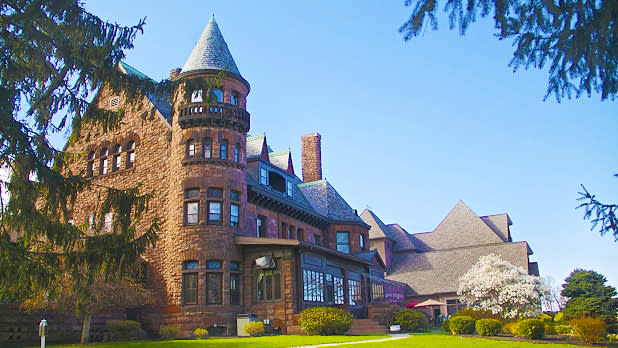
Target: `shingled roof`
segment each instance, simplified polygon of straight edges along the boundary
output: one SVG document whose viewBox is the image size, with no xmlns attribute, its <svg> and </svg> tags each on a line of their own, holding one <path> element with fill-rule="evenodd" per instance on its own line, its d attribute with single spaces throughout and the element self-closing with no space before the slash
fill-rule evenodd
<svg viewBox="0 0 618 348">
<path fill-rule="evenodd" d="M 392 239 L 388 230 L 386 226 L 377 215 L 374 214 L 371 210 L 365 209 L 360 215 L 361 219 L 370 226 L 369 231 L 369 238 L 374 239 L 383 238 Z"/>
<path fill-rule="evenodd" d="M 395 242 L 393 246 L 393 251 L 395 252 L 409 250 L 417 250 L 415 243 L 413 243 L 411 235 L 402 227 L 398 224 L 390 224 L 386 226 L 388 230 L 392 240 Z"/>
<path fill-rule="evenodd" d="M 527 256 L 528 246 L 526 242 L 506 243 L 501 243 L 477 246 L 425 252 L 411 252 L 394 254 L 386 279 L 407 283 L 413 292 L 407 296 L 414 296 L 456 292 L 459 285 L 459 278 L 464 274 L 483 256 L 493 253 L 501 256 L 504 260 L 529 272 L 528 258 Z"/>
<path fill-rule="evenodd" d="M 294 174 L 294 170 L 291 155 L 290 149 L 282 151 L 276 152 L 268 152 L 269 161 L 274 165 L 281 169 L 290 173 L 290 174 Z"/>
<path fill-rule="evenodd" d="M 220 30 L 213 16 L 208 23 L 186 62 L 180 74 L 193 71 L 206 70 L 217 70 L 229 72 L 241 76 L 240 72 L 231 54 Z"/>
<path fill-rule="evenodd" d="M 336 222 L 352 222 L 361 224 L 368 227 L 363 221 L 348 204 L 327 180 L 312 181 L 314 182 L 303 183 L 298 185 L 299 188 L 313 208 L 320 214 L 326 216 L 330 219 Z"/>
<path fill-rule="evenodd" d="M 171 110 L 171 106 L 166 98 L 156 98 L 153 94 L 148 94 L 146 97 L 155 107 L 167 121 L 171 123 L 170 116 Z M 125 62 L 121 61 L 119 64 L 120 70 L 126 74 L 138 77 L 144 79 L 153 80 L 143 73 L 131 66 Z"/>
</svg>

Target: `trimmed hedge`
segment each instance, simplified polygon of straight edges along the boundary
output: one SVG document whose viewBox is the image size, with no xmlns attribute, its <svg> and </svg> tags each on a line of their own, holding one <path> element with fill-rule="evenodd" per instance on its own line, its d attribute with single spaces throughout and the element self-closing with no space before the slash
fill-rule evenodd
<svg viewBox="0 0 618 348">
<path fill-rule="evenodd" d="M 511 322 L 503 325 L 502 330 L 504 333 L 508 333 L 513 335 L 514 336 L 518 336 L 519 334 L 519 322 Z"/>
<path fill-rule="evenodd" d="M 479 335 L 484 336 L 495 336 L 501 332 L 502 327 L 500 321 L 495 319 L 491 319 L 480 319 L 476 321 L 475 325 L 476 331 Z"/>
<path fill-rule="evenodd" d="M 554 328 L 556 334 L 561 335 L 568 335 L 572 333 L 572 329 L 571 325 L 564 324 L 562 325 L 555 325 Z"/>
<path fill-rule="evenodd" d="M 485 310 L 466 308 L 464 308 L 459 311 L 455 313 L 450 316 L 451 318 L 457 316 L 467 316 L 471 317 L 476 320 L 483 319 L 494 319 L 499 320 L 502 318 L 497 314 L 493 314 L 491 311 Z"/>
<path fill-rule="evenodd" d="M 457 316 L 449 318 L 449 329 L 453 335 L 460 334 L 473 334 L 475 329 L 475 321 L 472 317 L 468 316 Z"/>
<path fill-rule="evenodd" d="M 525 319 L 519 322 L 519 336 L 523 338 L 530 339 L 539 339 L 543 337 L 545 332 L 545 329 L 543 321 L 536 319 Z"/>
<path fill-rule="evenodd" d="M 139 322 L 131 320 L 111 320 L 107 322 L 107 326 L 111 340 L 132 340 L 138 338 L 139 332 L 141 325 Z"/>
<path fill-rule="evenodd" d="M 579 318 L 571 319 L 570 323 L 573 329 L 572 330 L 573 334 L 581 338 L 589 345 L 591 345 L 601 338 L 605 337 L 606 333 L 606 327 L 605 323 L 600 319 L 596 318 L 584 317 Z"/>
<path fill-rule="evenodd" d="M 427 318 L 424 314 L 414 310 L 410 309 L 405 309 L 393 313 L 393 323 L 401 325 L 401 330 L 410 332 L 429 327 Z"/>
<path fill-rule="evenodd" d="M 315 308 L 303 310 L 300 314 L 299 322 L 303 331 L 309 335 L 342 335 L 350 329 L 352 325 L 353 315 L 341 309 L 330 307 L 318 307 L 320 308 Z"/>
<path fill-rule="evenodd" d="M 180 328 L 176 327 L 161 327 L 159 332 L 161 337 L 166 340 L 176 339 L 179 336 L 180 332 Z"/>
<path fill-rule="evenodd" d="M 264 332 L 264 326 L 263 322 L 259 321 L 255 322 L 251 322 L 247 323 L 243 326 L 243 330 L 247 333 L 253 337 L 257 337 L 261 336 Z"/>
</svg>

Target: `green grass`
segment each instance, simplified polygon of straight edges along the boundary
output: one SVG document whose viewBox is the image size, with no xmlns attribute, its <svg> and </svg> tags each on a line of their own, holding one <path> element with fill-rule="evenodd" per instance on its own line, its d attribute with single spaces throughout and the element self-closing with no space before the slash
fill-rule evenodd
<svg viewBox="0 0 618 348">
<path fill-rule="evenodd" d="M 412 334 L 412 337 L 394 341 L 380 342 L 375 342 L 351 346 L 360 348 L 363 347 L 403 347 L 426 348 L 444 347 L 455 348 L 465 348 L 469 347 L 474 348 L 568 348 L 574 348 L 574 345 L 562 344 L 547 344 L 541 345 L 534 343 L 520 342 L 500 341 L 488 339 L 453 336 L 448 335 L 445 333 L 424 333 L 422 334 Z"/>
<path fill-rule="evenodd" d="M 226 348 L 241 347 L 262 348 L 284 348 L 296 346 L 357 341 L 387 338 L 387 335 L 368 335 L 366 336 L 268 336 L 252 338 L 226 338 L 220 339 L 210 338 L 202 340 L 144 341 L 136 341 L 132 342 L 128 341 L 93 344 L 92 346 L 99 347 L 119 347 L 140 348 L 144 347 L 155 348 L 172 348 L 177 347 L 182 348 L 205 347 L 221 347 Z M 87 347 L 76 344 L 74 345 L 67 345 L 51 346 L 55 348 L 70 347 Z"/>
</svg>

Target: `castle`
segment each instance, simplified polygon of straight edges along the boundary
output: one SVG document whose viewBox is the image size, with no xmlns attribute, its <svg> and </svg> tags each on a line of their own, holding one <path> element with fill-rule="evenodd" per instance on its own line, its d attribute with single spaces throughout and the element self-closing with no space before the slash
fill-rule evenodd
<svg viewBox="0 0 618 348">
<path fill-rule="evenodd" d="M 365 211 L 360 216 L 322 175 L 320 133 L 302 135 L 302 180 L 296 175 L 290 151 L 273 152 L 264 135 L 249 136 L 251 116 L 245 108 L 251 85 L 242 76 L 213 17 L 209 22 L 182 69 L 171 70 L 170 80 L 222 75 L 220 86 L 209 91 L 191 90 L 191 98 L 170 105 L 146 96 L 142 102 L 147 107 L 155 107 L 155 117 L 145 120 L 137 111 L 127 112 L 119 128 L 103 133 L 94 128 L 82 130 L 81 137 L 66 150 L 87 155 L 86 159 L 75 165 L 88 174 L 97 185 L 125 188 L 141 184 L 141 190 L 155 193 L 145 220 L 157 216 L 162 219 L 157 245 L 143 255 L 147 283 L 163 302 L 129 314 L 155 332 L 162 326 L 177 326 L 188 336 L 196 327 L 221 328 L 235 335 L 237 314 L 253 313 L 284 333 L 296 332 L 298 313 L 304 309 L 321 306 L 341 307 L 359 318 L 370 318 L 384 324 L 392 309 L 407 302 L 437 296 L 443 301 L 456 301 L 438 309 L 445 315 L 458 306 L 455 293 L 458 275 L 485 253 L 496 252 L 533 273 L 536 265 L 528 262 L 530 251 L 525 242 L 512 243 L 509 230 L 510 220 L 506 215 L 478 217 L 461 202 L 432 233 L 410 235 L 398 225 L 385 225 L 373 212 Z M 92 218 L 97 205 L 96 194 L 88 193 L 79 197 L 72 214 L 75 221 L 85 222 Z M 121 108 L 127 101 L 103 88 L 94 99 L 100 108 Z M 119 67 L 126 74 L 146 77 L 124 61 Z M 451 261 L 437 266 L 437 260 Z M 206 102 L 209 94 L 217 100 Z M 104 222 L 112 223 L 112 214 Z"/>
</svg>

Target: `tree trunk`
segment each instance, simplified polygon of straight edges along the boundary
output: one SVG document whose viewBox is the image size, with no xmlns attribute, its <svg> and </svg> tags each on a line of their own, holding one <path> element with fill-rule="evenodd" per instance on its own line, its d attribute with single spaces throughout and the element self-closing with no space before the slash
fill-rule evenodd
<svg viewBox="0 0 618 348">
<path fill-rule="evenodd" d="M 90 327 L 92 315 L 91 313 L 86 313 L 84 316 L 83 326 L 82 329 L 81 344 L 88 344 L 89 342 L 90 331 Z"/>
</svg>

